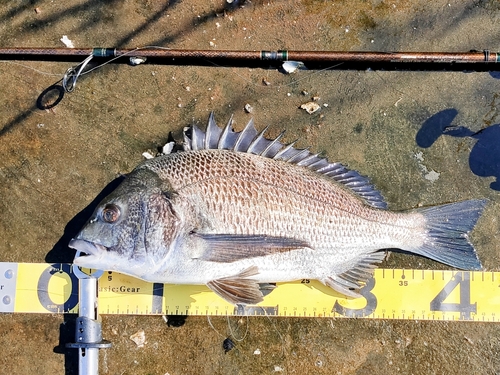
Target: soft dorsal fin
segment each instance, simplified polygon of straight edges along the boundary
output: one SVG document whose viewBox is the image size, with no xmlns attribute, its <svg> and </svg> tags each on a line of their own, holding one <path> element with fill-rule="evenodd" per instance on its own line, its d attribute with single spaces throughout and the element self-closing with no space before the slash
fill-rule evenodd
<svg viewBox="0 0 500 375">
<path fill-rule="evenodd" d="M 331 163 L 317 154 L 313 154 L 307 149 L 298 149 L 294 147 L 295 142 L 285 145 L 279 141 L 284 132 L 274 139 L 268 139 L 264 137 L 265 129 L 259 133 L 255 127 L 252 118 L 241 132 L 235 132 L 232 127 L 232 116 L 223 130 L 217 126 L 212 112 L 205 132 L 193 125 L 184 129 L 184 141 L 183 146 L 185 151 L 193 151 L 205 149 L 224 149 L 255 154 L 264 157 L 284 161 L 304 167 L 329 177 L 347 187 L 359 196 L 370 206 L 383 209 L 388 207 L 382 196 L 373 186 L 368 179 L 354 170 L 350 170 L 340 163 Z"/>
</svg>

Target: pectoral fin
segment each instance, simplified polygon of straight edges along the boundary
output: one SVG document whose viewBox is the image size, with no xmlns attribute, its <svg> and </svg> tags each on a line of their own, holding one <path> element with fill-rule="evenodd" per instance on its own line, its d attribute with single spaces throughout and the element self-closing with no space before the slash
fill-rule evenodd
<svg viewBox="0 0 500 375">
<path fill-rule="evenodd" d="M 239 260 L 269 255 L 304 248 L 309 248 L 310 246 L 306 241 L 284 237 L 276 237 L 261 235 L 241 235 L 219 234 L 201 234 L 198 233 L 194 234 L 204 242 L 204 250 L 199 259 L 216 262 L 225 263 L 231 263 Z"/>
<path fill-rule="evenodd" d="M 211 281 L 207 283 L 208 287 L 222 298 L 231 303 L 235 304 L 257 304 L 263 300 L 263 293 L 261 292 L 259 283 L 255 280 L 248 278 L 258 274 L 258 268 L 255 266 L 251 266 L 236 275 L 222 278 Z"/>
</svg>

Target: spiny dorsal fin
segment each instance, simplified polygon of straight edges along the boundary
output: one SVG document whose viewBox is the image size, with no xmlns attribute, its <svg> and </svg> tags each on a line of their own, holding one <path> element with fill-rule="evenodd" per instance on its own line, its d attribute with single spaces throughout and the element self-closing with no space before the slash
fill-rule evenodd
<svg viewBox="0 0 500 375">
<path fill-rule="evenodd" d="M 232 115 L 223 130 L 217 126 L 212 112 L 205 132 L 194 125 L 184 129 L 184 141 L 183 145 L 185 151 L 193 151 L 205 149 L 224 149 L 255 154 L 264 157 L 283 161 L 302 166 L 329 177 L 349 188 L 371 206 L 378 208 L 385 209 L 387 205 L 382 196 L 373 186 L 368 179 L 357 172 L 348 169 L 340 163 L 330 163 L 327 159 L 311 153 L 308 149 L 298 149 L 294 147 L 295 142 L 285 145 L 279 141 L 284 132 L 274 139 L 268 139 L 264 137 L 265 129 L 260 133 L 256 130 L 252 118 L 241 132 L 235 132 L 232 128 Z"/>
</svg>

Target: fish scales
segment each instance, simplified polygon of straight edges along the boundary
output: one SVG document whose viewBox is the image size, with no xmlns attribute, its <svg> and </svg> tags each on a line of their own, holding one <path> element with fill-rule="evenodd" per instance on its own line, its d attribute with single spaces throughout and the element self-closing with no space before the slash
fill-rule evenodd
<svg viewBox="0 0 500 375">
<path fill-rule="evenodd" d="M 473 200 L 400 212 L 386 210 L 386 203 L 366 178 L 338 163 L 332 163 L 308 151 L 281 144 L 278 139 L 269 140 L 256 130 L 251 120 L 240 133 L 232 131 L 229 124 L 224 130 L 218 128 L 212 114 L 205 132 L 192 125 L 184 134 L 184 151 L 161 156 L 144 162 L 134 169 L 116 190 L 102 201 L 80 233 L 69 244 L 77 250 L 76 265 L 121 272 L 154 282 L 189 284 L 205 284 L 224 299 L 236 304 L 257 304 L 274 286 L 270 283 L 303 279 L 316 279 L 345 295 L 356 297 L 359 289 L 371 277 L 372 271 L 384 257 L 383 249 L 397 248 L 463 269 L 481 269 L 481 264 L 468 238 L 486 204 L 486 200 Z"/>
<path fill-rule="evenodd" d="M 290 233 L 300 233 L 317 250 L 324 250 L 338 255 L 340 246 L 365 246 L 370 243 L 378 249 L 392 246 L 401 242 L 400 237 L 408 237 L 414 232 L 407 229 L 403 215 L 395 214 L 388 211 L 375 210 L 366 205 L 340 184 L 333 184 L 331 179 L 295 165 L 270 159 L 264 159 L 252 154 L 239 154 L 224 150 L 203 150 L 201 151 L 180 153 L 167 157 L 162 157 L 145 162 L 144 166 L 152 170 L 162 178 L 169 178 L 174 191 L 187 197 L 197 196 L 197 200 L 203 202 L 214 228 L 213 232 L 240 234 L 267 234 L 273 236 L 286 236 Z M 373 238 L 373 233 L 378 233 L 378 238 Z"/>
</svg>

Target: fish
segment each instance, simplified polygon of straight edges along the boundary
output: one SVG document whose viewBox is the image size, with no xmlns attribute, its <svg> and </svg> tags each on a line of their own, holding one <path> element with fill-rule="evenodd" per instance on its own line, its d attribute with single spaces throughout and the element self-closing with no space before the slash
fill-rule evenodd
<svg viewBox="0 0 500 375">
<path fill-rule="evenodd" d="M 479 270 L 483 267 L 469 237 L 487 203 L 483 198 L 401 211 L 391 211 L 380 193 L 367 178 L 337 162 L 331 162 L 318 154 L 280 142 L 283 133 L 273 139 L 265 138 L 266 128 L 258 132 L 252 119 L 239 133 L 232 129 L 232 117 L 224 128 L 218 127 L 211 112 L 205 131 L 194 125 L 184 129 L 182 149 L 144 161 L 131 171 L 114 191 L 101 201 L 84 227 L 69 243 L 69 247 L 78 250 L 73 263 L 77 266 L 124 273 L 146 281 L 159 283 L 205 285 L 223 299 L 235 305 L 255 305 L 276 288 L 276 282 L 288 282 L 304 279 L 317 280 L 344 296 L 356 298 L 386 254 L 386 249 L 399 249 L 405 252 L 425 257 L 458 269 Z"/>
</svg>

